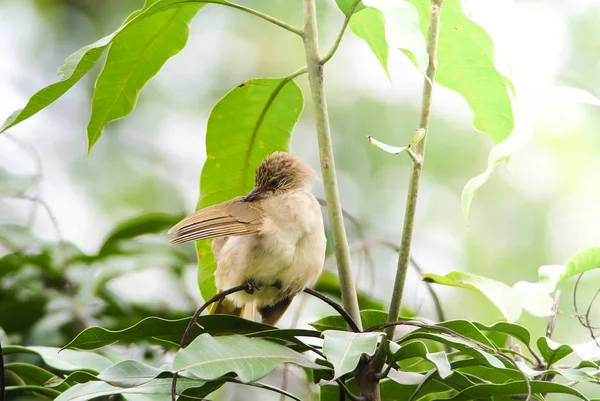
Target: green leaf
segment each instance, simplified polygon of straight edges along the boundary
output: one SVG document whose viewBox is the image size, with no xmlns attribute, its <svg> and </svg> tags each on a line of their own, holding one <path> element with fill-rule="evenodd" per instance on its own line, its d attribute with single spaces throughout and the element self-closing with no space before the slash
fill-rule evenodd
<svg viewBox="0 0 600 401">
<path fill-rule="evenodd" d="M 502 322 L 498 322 L 491 326 L 487 326 L 481 323 L 477 322 L 472 323 L 479 329 L 485 331 L 489 331 L 503 333 L 511 336 L 518 339 L 524 343 L 529 345 L 531 338 L 529 331 L 525 327 L 512 323 Z"/>
<path fill-rule="evenodd" d="M 34 365 L 23 363 L 9 363 L 5 365 L 5 370 L 14 373 L 26 385 L 35 385 L 42 386 L 51 378 L 55 377 L 54 373 L 40 367 Z M 65 383 L 55 388 L 58 391 L 62 392 L 70 387 Z"/>
<path fill-rule="evenodd" d="M 477 130 L 489 134 L 497 144 L 507 138 L 513 130 L 514 120 L 509 90 L 510 81 L 495 69 L 495 51 L 493 42 L 487 33 L 463 13 L 460 0 L 445 0 L 442 7 L 436 81 L 442 85 L 457 92 L 466 100 L 474 114 L 473 126 Z M 414 5 L 419 14 L 421 32 L 426 39 L 431 11 L 430 0 L 406 0 Z"/>
<path fill-rule="evenodd" d="M 447 378 L 449 376 L 453 373 L 448 359 L 446 353 L 442 351 L 438 352 L 426 353 L 426 359 L 432 362 L 436 367 L 439 376 L 443 379 Z"/>
<path fill-rule="evenodd" d="M 495 348 L 495 345 L 477 328 L 475 324 L 469 321 L 463 320 L 450 320 L 452 321 L 447 321 L 437 324 L 440 326 L 445 327 L 457 333 L 484 344 L 491 348 Z"/>
<path fill-rule="evenodd" d="M 414 372 L 406 371 L 399 371 L 392 369 L 388 374 L 388 378 L 394 381 L 399 384 L 404 385 L 418 385 L 424 382 L 426 375 Z"/>
<path fill-rule="evenodd" d="M 354 34 L 365 41 L 373 53 L 379 61 L 384 71 L 389 79 L 388 62 L 388 57 L 389 47 L 386 41 L 385 20 L 384 14 L 378 9 L 370 7 L 364 7 L 363 9 L 353 14 L 349 22 L 349 28 Z"/>
<path fill-rule="evenodd" d="M 528 376 L 532 378 L 538 378 L 543 375 L 549 374 L 554 375 L 559 375 L 570 381 L 579 382 L 591 382 L 598 383 L 598 378 L 591 374 L 581 369 L 574 368 L 558 369 L 550 369 L 541 371 L 530 368 L 528 365 L 522 362 L 516 362 L 521 370 Z"/>
<path fill-rule="evenodd" d="M 423 331 L 419 329 L 407 335 L 400 340 L 400 344 L 403 345 L 408 341 L 424 339 L 440 342 L 458 350 L 462 353 L 468 355 L 489 365 L 490 366 L 498 368 L 505 368 L 505 365 L 497 358 L 493 355 L 478 348 L 474 344 L 463 339 L 444 334 L 439 334 Z"/>
<path fill-rule="evenodd" d="M 35 354 L 41 357 L 44 362 L 49 366 L 62 371 L 87 370 L 98 372 L 103 370 L 112 365 L 110 360 L 98 354 L 87 352 L 71 350 L 62 350 L 58 348 L 51 347 L 33 346 L 26 347 L 18 346 L 9 346 L 2 348 L 5 355 L 16 353 L 26 353 Z"/>
<path fill-rule="evenodd" d="M 167 60 L 178 53 L 186 44 L 189 33 L 188 23 L 204 5 L 198 3 L 185 5 L 148 16 L 126 27 L 121 34 L 113 39 L 104 67 L 97 79 L 92 104 L 92 114 L 87 128 L 88 146 L 88 154 L 100 137 L 103 130 L 107 123 L 124 117 L 133 110 L 139 93 L 143 87 L 162 67 Z"/>
<path fill-rule="evenodd" d="M 524 380 L 500 384 L 477 384 L 463 391 L 457 395 L 449 399 L 453 401 L 464 401 L 483 398 L 481 397 L 495 397 L 503 395 L 514 395 L 527 394 L 527 388 Z M 584 400 L 588 400 L 586 397 L 576 390 L 568 386 L 552 382 L 538 381 L 530 381 L 532 393 L 539 393 L 568 394 L 576 396 Z"/>
<path fill-rule="evenodd" d="M 33 95 L 23 109 L 16 110 L 12 115 L 8 117 L 0 128 L 0 133 L 5 131 L 35 114 L 49 105 L 59 98 L 87 73 L 94 65 L 115 36 L 120 32 L 120 29 L 90 45 L 83 47 L 68 57 L 58 73 L 63 75 L 61 80 L 42 89 Z"/>
<path fill-rule="evenodd" d="M 23 393 L 28 394 L 32 392 L 38 394 L 42 394 L 46 396 L 53 397 L 50 399 L 53 399 L 60 394 L 57 390 L 43 387 L 41 386 L 29 385 L 22 386 L 6 386 L 6 393 L 8 394 Z"/>
<path fill-rule="evenodd" d="M 546 337 L 540 337 L 537 341 L 537 346 L 542 356 L 546 362 L 547 366 L 551 366 L 555 363 L 569 355 L 574 351 L 570 346 L 557 343 Z"/>
<path fill-rule="evenodd" d="M 95 349 L 121 341 L 128 342 L 137 342 L 141 340 L 149 340 L 157 339 L 179 344 L 189 322 L 190 318 L 175 320 L 168 320 L 155 317 L 149 317 L 124 330 L 112 331 L 99 327 L 92 327 L 85 329 L 64 348 L 75 348 L 85 350 Z M 273 326 L 251 321 L 230 315 L 204 315 L 199 317 L 198 323 L 203 329 L 195 325 L 190 335 L 191 340 L 203 332 L 214 334 L 224 333 L 235 334 L 242 334 L 262 332 L 272 330 Z"/>
<path fill-rule="evenodd" d="M 560 281 L 573 276 L 578 275 L 596 268 L 600 268 L 600 248 L 590 248 L 578 252 L 571 256 L 566 263 L 566 269 L 559 279 Z"/>
<path fill-rule="evenodd" d="M 347 329 L 346 321 L 339 315 L 330 315 L 322 318 L 317 321 L 309 324 L 318 331 L 332 330 L 338 330 L 343 331 Z M 361 310 L 360 312 L 362 324 L 363 327 L 368 328 L 383 323 L 387 322 L 387 313 L 379 310 Z"/>
<path fill-rule="evenodd" d="M 351 7 L 355 4 L 355 0 L 336 0 L 336 3 L 342 12 L 346 15 L 350 12 Z M 359 2 L 354 11 L 355 13 L 365 9 L 365 5 L 361 2 Z"/>
<path fill-rule="evenodd" d="M 542 111 L 549 105 L 555 108 L 564 104 L 580 103 L 589 104 L 596 106 L 600 106 L 600 100 L 588 92 L 577 88 L 561 87 L 553 87 L 541 96 L 545 102 L 531 104 L 528 109 L 520 114 L 528 116 L 520 120 L 510 137 L 506 140 L 494 146 L 489 155 L 486 170 L 479 175 L 471 179 L 464 187 L 461 198 L 461 205 L 464 218 L 468 221 L 468 216 L 471 203 L 478 188 L 482 186 L 501 163 L 508 160 L 511 155 L 521 147 L 530 134 Z"/>
<path fill-rule="evenodd" d="M 327 330 L 323 332 L 324 339 L 323 346 L 323 352 L 327 357 L 328 361 L 333 364 L 335 371 L 335 378 L 352 371 L 356 368 L 362 354 L 373 355 L 376 349 L 380 333 L 351 333 L 344 331 Z"/>
<path fill-rule="evenodd" d="M 341 299 L 341 289 L 339 279 L 337 275 L 329 271 L 323 271 L 314 287 L 315 290 L 322 293 L 322 294 Z M 360 310 L 370 309 L 384 311 L 385 309 L 383 303 L 375 299 L 365 292 L 360 290 L 357 290 L 358 301 Z M 413 313 L 408 313 L 407 309 L 403 309 L 403 315 L 408 316 L 413 316 Z M 344 327 L 348 327 L 345 324 L 344 322 Z M 340 328 L 338 329 L 342 330 L 344 329 Z"/>
<path fill-rule="evenodd" d="M 380 382 L 380 387 L 381 399 L 387 401 L 405 401 L 409 399 L 417 387 L 417 385 L 413 385 L 401 384 L 389 379 L 385 379 Z M 321 386 L 320 397 L 320 401 L 337 401 L 341 399 L 339 393 L 339 387 L 336 385 L 326 385 Z M 446 385 L 436 380 L 431 380 L 423 386 L 423 387 L 420 391 L 421 396 L 428 394 L 437 393 L 449 390 L 450 388 Z M 355 394 L 359 394 L 360 393 L 354 379 L 347 383 L 348 388 Z"/>
<path fill-rule="evenodd" d="M 521 313 L 521 307 L 517 301 L 512 288 L 500 282 L 490 279 L 465 272 L 451 272 L 444 276 L 440 276 L 435 274 L 423 274 L 424 281 L 433 282 L 439 284 L 474 290 L 483 294 L 499 309 L 507 320 L 511 322 L 517 320 Z"/>
<path fill-rule="evenodd" d="M 171 386 L 172 378 L 166 379 L 156 379 L 136 387 L 130 388 L 123 388 L 114 386 L 102 381 L 91 381 L 86 383 L 76 384 L 56 398 L 55 401 L 84 401 L 104 396 L 119 394 L 161 394 L 166 395 L 171 393 Z M 177 383 L 176 393 L 180 394 L 187 389 L 204 386 L 205 382 L 194 379 L 179 377 Z M 165 397 L 160 398 L 165 400 Z"/>
<path fill-rule="evenodd" d="M 178 371 L 186 371 L 203 380 L 213 380 L 221 377 L 230 372 L 236 373 L 241 381 L 245 383 L 258 380 L 266 375 L 277 366 L 284 363 L 292 363 L 313 369 L 325 369 L 325 367 L 312 362 L 304 356 L 284 346 L 258 338 L 250 338 L 239 335 L 213 337 L 208 334 L 203 334 L 198 337 L 186 348 L 181 350 L 177 353 L 173 362 L 173 370 Z"/>
<path fill-rule="evenodd" d="M 117 254 L 121 253 L 119 245 L 125 240 L 129 240 L 139 236 L 149 234 L 166 233 L 167 230 L 181 220 L 183 216 L 158 213 L 151 213 L 134 217 L 118 224 L 109 234 L 100 248 L 98 253 L 98 257 L 103 257 L 112 254 Z"/>
<path fill-rule="evenodd" d="M 202 170 L 200 194 L 198 209 L 216 204 L 247 193 L 253 188 L 255 170 L 264 158 L 275 151 L 288 151 L 292 131 L 303 109 L 303 99 L 301 90 L 293 81 L 286 78 L 270 79 L 262 78 L 248 81 L 231 90 L 216 104 L 210 114 L 207 126 L 206 141 L 207 158 Z M 204 299 L 208 299 L 216 294 L 214 275 L 216 267 L 210 246 L 211 240 L 196 241 L 199 264 L 198 277 L 200 290 Z"/>
<path fill-rule="evenodd" d="M 154 379 L 164 371 L 134 360 L 124 360 L 109 367 L 100 373 L 97 378 L 108 383 L 121 387 L 135 387 L 148 382 Z"/>
<path fill-rule="evenodd" d="M 45 387 L 54 387 L 61 386 L 64 384 L 72 385 L 97 380 L 97 378 L 94 374 L 84 371 L 79 370 L 72 372 L 66 377 L 61 377 L 55 376 L 50 379 L 45 383 Z"/>
<path fill-rule="evenodd" d="M 65 93 L 91 69 L 105 50 L 115 38 L 119 37 L 123 30 L 146 18 L 166 9 L 177 5 L 180 1 L 174 0 L 160 0 L 156 2 L 148 2 L 144 8 L 133 13 L 129 16 L 124 24 L 111 34 L 97 41 L 78 50 L 67 58 L 64 65 L 57 72 L 63 76 L 61 80 L 42 89 L 32 96 L 24 108 L 16 111 L 10 116 L 6 120 L 0 128 L 0 133 L 25 120 L 51 104 Z"/>
</svg>

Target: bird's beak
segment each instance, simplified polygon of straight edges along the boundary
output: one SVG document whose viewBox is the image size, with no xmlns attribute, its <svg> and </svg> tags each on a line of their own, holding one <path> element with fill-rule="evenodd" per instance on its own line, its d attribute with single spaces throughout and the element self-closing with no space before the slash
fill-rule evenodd
<svg viewBox="0 0 600 401">
<path fill-rule="evenodd" d="M 259 189 L 255 188 L 253 188 L 244 199 L 245 202 L 250 202 L 261 199 L 263 194 Z"/>
</svg>

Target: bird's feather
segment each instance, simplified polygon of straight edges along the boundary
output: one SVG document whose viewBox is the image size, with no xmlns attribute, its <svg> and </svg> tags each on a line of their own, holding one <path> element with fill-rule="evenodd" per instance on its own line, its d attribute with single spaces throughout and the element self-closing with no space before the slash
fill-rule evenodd
<svg viewBox="0 0 600 401">
<path fill-rule="evenodd" d="M 176 236 L 169 242 L 174 243 L 180 243 L 204 239 L 213 238 L 258 234 L 264 219 L 264 213 L 260 207 L 255 203 L 251 202 L 245 202 L 241 196 L 226 202 L 208 207 L 197 211 L 188 216 L 168 231 Z"/>
</svg>

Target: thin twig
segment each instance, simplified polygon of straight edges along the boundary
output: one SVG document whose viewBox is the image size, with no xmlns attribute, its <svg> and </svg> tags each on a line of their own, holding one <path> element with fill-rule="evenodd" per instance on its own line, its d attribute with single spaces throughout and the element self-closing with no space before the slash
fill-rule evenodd
<svg viewBox="0 0 600 401">
<path fill-rule="evenodd" d="M 327 105 L 325 97 L 323 66 L 319 54 L 317 24 L 315 0 L 303 0 L 304 16 L 304 32 L 303 36 L 310 90 L 313 102 L 318 143 L 321 169 L 329 218 L 336 256 L 338 261 L 337 265 L 344 308 L 354 320 L 360 330 L 361 324 L 356 288 L 353 275 L 347 237 L 345 230 L 337 181 Z"/>
<path fill-rule="evenodd" d="M 591 310 L 591 306 L 596 297 L 600 291 L 600 289 L 598 289 L 588 307 L 585 317 L 580 313 L 577 302 L 577 295 L 580 281 L 584 273 L 581 273 L 578 277 L 575 284 L 573 292 L 573 302 L 575 314 L 581 325 L 589 330 L 590 335 L 595 342 L 598 347 L 600 347 L 600 343 L 598 341 L 594 332 L 594 330 L 600 329 L 600 327 L 595 327 L 591 325 L 589 318 L 589 314 Z"/>
<path fill-rule="evenodd" d="M 355 0 L 354 4 L 351 7 L 345 17 L 344 21 L 332 48 L 330 50 L 327 55 L 320 60 L 321 64 L 323 65 L 329 61 L 333 56 L 336 52 L 341 42 L 343 36 L 351 18 L 355 10 L 361 1 L 362 0 Z"/>
<path fill-rule="evenodd" d="M 287 23 L 253 9 L 237 4 L 229 2 L 225 2 L 217 0 L 181 0 L 183 1 L 171 3 L 167 6 L 158 9 L 164 9 L 171 8 L 175 6 L 193 3 L 216 4 L 236 9 L 254 15 L 258 17 L 282 28 L 297 35 L 302 36 L 304 32 L 300 29 Z"/>
<path fill-rule="evenodd" d="M 245 283 L 247 284 L 240 285 L 221 292 L 217 294 L 211 298 L 200 307 L 193 316 L 187 326 L 181 341 L 180 344 L 180 348 L 183 349 L 187 346 L 187 342 L 190 334 L 192 330 L 196 324 L 199 317 L 204 310 L 213 303 L 218 301 L 222 299 L 231 294 L 253 288 L 249 283 Z M 177 382 L 178 374 L 177 372 L 173 372 L 172 384 L 171 389 L 171 400 L 174 401 L 176 400 L 176 386 Z"/>
<path fill-rule="evenodd" d="M 50 219 L 54 229 L 58 238 L 59 246 L 59 251 L 61 255 L 61 267 L 65 268 L 68 263 L 68 258 L 65 241 L 61 231 L 60 230 L 57 218 L 52 211 L 47 203 L 43 200 L 39 198 L 25 195 L 0 195 L 0 197 L 15 199 L 19 199 L 28 201 L 36 203 L 43 207 Z"/>
<path fill-rule="evenodd" d="M 305 288 L 304 291 L 308 294 L 317 297 L 331 306 L 342 316 L 352 331 L 356 333 L 361 331 L 355 320 L 343 309 L 341 305 L 337 304 L 336 302 L 324 295 L 310 288 Z"/>
<path fill-rule="evenodd" d="M 561 294 L 560 290 L 556 290 L 551 310 L 551 314 L 548 320 L 548 322 L 546 332 L 546 336 L 549 340 L 551 338 L 555 325 L 556 320 L 558 312 L 558 305 L 560 301 L 560 298 Z"/>
</svg>

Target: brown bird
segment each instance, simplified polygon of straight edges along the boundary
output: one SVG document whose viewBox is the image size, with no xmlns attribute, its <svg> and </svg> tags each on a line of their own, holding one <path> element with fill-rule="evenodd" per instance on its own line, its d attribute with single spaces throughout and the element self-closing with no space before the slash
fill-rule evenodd
<svg viewBox="0 0 600 401">
<path fill-rule="evenodd" d="M 275 152 L 262 161 L 255 173 L 255 186 L 245 197 L 239 196 L 228 201 L 199 210 L 185 218 L 170 230 L 176 236 L 169 242 L 176 243 L 213 238 L 212 247 L 217 266 L 215 277 L 218 292 L 248 283 L 254 287 L 254 291 L 238 292 L 227 296 L 228 301 L 218 303 L 210 313 L 227 313 L 245 317 L 252 320 L 256 308 L 265 323 L 273 325 L 277 323 L 290 304 L 294 296 L 315 282 L 321 273 L 325 255 L 326 241 L 319 203 L 310 191 L 310 183 L 318 177 L 313 169 L 304 162 L 288 153 Z"/>
</svg>

